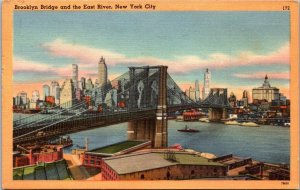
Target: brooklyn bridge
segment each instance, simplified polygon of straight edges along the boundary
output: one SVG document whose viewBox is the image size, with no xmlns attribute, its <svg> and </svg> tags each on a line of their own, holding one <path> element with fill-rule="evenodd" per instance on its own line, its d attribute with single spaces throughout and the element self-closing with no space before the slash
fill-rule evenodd
<svg viewBox="0 0 300 190">
<path fill-rule="evenodd" d="M 58 106 L 55 112 L 47 115 L 37 114 L 21 119 L 14 121 L 13 126 L 13 142 L 14 146 L 25 143 L 44 141 L 48 139 L 52 139 L 67 134 L 120 123 L 128 122 L 127 134 L 128 140 L 151 140 L 153 148 L 168 147 L 168 115 L 177 111 L 200 108 L 208 109 L 209 117 L 210 120 L 219 120 L 227 118 L 227 112 L 230 107 L 227 98 L 227 88 L 212 88 L 207 98 L 199 102 L 195 102 L 186 95 L 167 72 L 167 66 L 146 66 L 144 67 L 129 67 L 129 71 L 111 81 L 111 86 L 105 89 L 101 88 L 95 91 L 89 100 L 84 99 L 80 101 L 74 99 Z M 91 107 L 98 107 L 97 111 L 91 111 Z M 108 97 L 104 102 L 102 97 Z"/>
</svg>

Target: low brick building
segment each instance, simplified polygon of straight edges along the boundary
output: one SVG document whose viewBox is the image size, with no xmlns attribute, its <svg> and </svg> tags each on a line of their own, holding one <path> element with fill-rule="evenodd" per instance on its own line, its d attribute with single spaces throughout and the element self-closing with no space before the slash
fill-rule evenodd
<svg viewBox="0 0 300 190">
<path fill-rule="evenodd" d="M 63 158 L 63 148 L 61 147 L 51 147 L 49 148 L 36 148 L 30 149 L 28 154 L 21 154 L 20 152 L 16 151 L 14 152 L 13 157 L 13 166 L 16 167 L 24 166 L 29 165 L 33 165 L 39 162 L 52 162 L 60 160 L 64 159 Z"/>
<path fill-rule="evenodd" d="M 272 180 L 290 180 L 290 171 L 286 169 L 280 168 L 276 170 L 271 170 L 269 173 L 269 179 Z"/>
<path fill-rule="evenodd" d="M 208 159 L 194 154 L 179 152 L 175 152 L 171 154 L 167 153 L 150 152 L 146 153 L 140 153 L 123 155 L 114 157 L 108 158 L 103 159 L 102 170 L 102 179 L 105 180 L 169 180 L 196 179 L 212 177 L 218 177 L 227 175 L 227 168 L 225 165 L 215 162 L 211 161 Z"/>
<path fill-rule="evenodd" d="M 142 149 L 151 147 L 151 141 L 124 141 L 118 143 L 98 148 L 94 149 L 84 152 L 82 160 L 82 165 L 84 166 L 101 168 L 102 160 L 104 158 L 125 154 Z"/>
</svg>

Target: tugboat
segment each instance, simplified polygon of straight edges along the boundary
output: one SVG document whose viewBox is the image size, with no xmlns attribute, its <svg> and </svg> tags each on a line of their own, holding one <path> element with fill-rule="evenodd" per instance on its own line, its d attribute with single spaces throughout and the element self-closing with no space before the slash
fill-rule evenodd
<svg viewBox="0 0 300 190">
<path fill-rule="evenodd" d="M 176 131 L 183 132 L 199 132 L 199 130 L 195 129 L 188 128 L 188 127 L 186 124 L 184 129 L 179 129 Z"/>
</svg>

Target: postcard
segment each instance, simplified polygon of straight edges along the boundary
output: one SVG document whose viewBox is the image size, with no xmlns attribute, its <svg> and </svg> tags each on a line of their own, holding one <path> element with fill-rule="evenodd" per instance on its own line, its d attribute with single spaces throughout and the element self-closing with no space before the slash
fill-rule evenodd
<svg viewBox="0 0 300 190">
<path fill-rule="evenodd" d="M 219 1 L 213 2 L 190 0 L 159 1 L 149 0 L 58 1 L 8 0 L 3 2 L 2 26 L 2 136 L 2 181 L 4 189 L 299 189 L 299 4 L 295 1 Z"/>
</svg>

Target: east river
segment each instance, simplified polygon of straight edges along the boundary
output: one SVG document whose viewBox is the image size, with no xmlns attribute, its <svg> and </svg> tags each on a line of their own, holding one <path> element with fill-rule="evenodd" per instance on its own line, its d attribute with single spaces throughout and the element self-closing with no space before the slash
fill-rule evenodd
<svg viewBox="0 0 300 190">
<path fill-rule="evenodd" d="M 196 150 L 202 152 L 208 152 L 219 156 L 232 153 L 236 156 L 245 157 L 250 157 L 256 160 L 272 163 L 290 163 L 290 129 L 285 127 L 268 126 L 252 127 L 245 127 L 233 125 L 226 125 L 218 123 L 188 122 L 177 122 L 173 120 L 169 120 L 168 125 L 168 144 L 171 145 L 177 143 L 181 144 L 183 148 Z M 76 145 L 84 146 L 86 136 L 89 140 L 89 149 L 100 147 L 125 140 L 127 139 L 127 123 L 123 123 L 121 124 L 114 125 L 81 132 L 70 134 L 71 138 L 73 141 L 73 147 L 68 148 L 64 151 L 69 153 L 71 149 L 76 148 Z M 182 128 L 186 125 L 201 131 L 197 133 L 188 133 L 178 132 L 177 130 Z"/>
<path fill-rule="evenodd" d="M 250 157 L 256 160 L 273 163 L 290 163 L 290 128 L 286 127 L 280 127 L 263 125 L 259 127 L 245 127 L 234 125 L 227 125 L 219 123 L 187 122 L 177 122 L 174 120 L 168 120 L 168 144 L 171 145 L 178 143 L 184 148 L 191 149 L 202 152 L 208 152 L 219 156 L 232 153 L 236 156 L 245 157 Z M 69 135 L 73 141 L 73 147 L 66 148 L 65 152 L 69 152 L 74 148 L 78 147 L 75 145 L 84 146 L 86 136 L 89 140 L 89 149 L 91 149 L 119 142 L 127 139 L 127 123 L 123 123 L 121 124 L 113 125 L 71 134 Z M 188 133 L 178 132 L 177 130 L 185 127 L 185 125 L 200 130 L 198 133 Z M 14 113 L 15 119 L 31 116 L 30 115 L 18 114 Z"/>
</svg>

